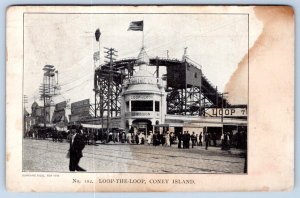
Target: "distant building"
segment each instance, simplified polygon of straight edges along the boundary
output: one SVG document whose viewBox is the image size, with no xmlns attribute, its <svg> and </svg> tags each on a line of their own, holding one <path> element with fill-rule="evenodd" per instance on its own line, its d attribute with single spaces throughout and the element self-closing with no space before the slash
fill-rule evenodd
<svg viewBox="0 0 300 198">
<path fill-rule="evenodd" d="M 85 100 L 78 101 L 73 103 L 71 103 L 71 113 L 69 116 L 69 124 L 78 124 L 82 123 L 83 120 L 92 118 L 92 116 L 90 113 L 90 101 L 89 99 L 85 99 Z"/>
<path fill-rule="evenodd" d="M 51 104 L 46 104 L 46 109 L 42 106 L 40 106 L 36 101 L 32 103 L 31 108 L 31 114 L 29 114 L 25 109 L 24 118 L 24 135 L 34 128 L 35 127 L 42 127 L 46 125 L 46 127 L 54 127 L 58 130 L 66 131 L 69 122 L 66 110 L 67 106 L 67 102 L 65 101 L 56 104 L 55 106 L 53 102 L 49 103 Z"/>
</svg>

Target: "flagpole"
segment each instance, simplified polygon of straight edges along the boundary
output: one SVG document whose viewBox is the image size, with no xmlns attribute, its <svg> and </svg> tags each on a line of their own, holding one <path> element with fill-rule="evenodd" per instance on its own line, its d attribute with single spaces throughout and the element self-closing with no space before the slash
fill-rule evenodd
<svg viewBox="0 0 300 198">
<path fill-rule="evenodd" d="M 142 29 L 142 48 L 144 48 L 144 20 L 143 18 Z"/>
<path fill-rule="evenodd" d="M 143 44 L 142 42 L 142 48 L 144 48 L 144 17 L 143 19 L 142 22 L 143 20 L 142 25 L 142 40 Z"/>
<path fill-rule="evenodd" d="M 99 67 L 101 62 L 100 61 L 101 61 L 100 58 L 100 52 L 101 48 L 100 41 L 100 36 L 99 38 Z"/>
<path fill-rule="evenodd" d="M 142 32 L 142 48 L 144 48 L 144 29 Z"/>
</svg>

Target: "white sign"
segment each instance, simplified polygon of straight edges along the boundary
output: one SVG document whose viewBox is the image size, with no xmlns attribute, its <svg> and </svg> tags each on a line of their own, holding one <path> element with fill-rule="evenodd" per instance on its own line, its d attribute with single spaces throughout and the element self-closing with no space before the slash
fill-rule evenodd
<svg viewBox="0 0 300 198">
<path fill-rule="evenodd" d="M 153 95 L 132 95 L 130 96 L 131 100 L 146 100 L 153 99 Z"/>
<path fill-rule="evenodd" d="M 245 108 L 223 108 L 223 110 L 222 112 L 222 108 L 211 108 L 207 110 L 206 113 L 212 116 L 221 117 L 223 115 L 225 117 L 238 117 L 247 116 L 247 109 Z"/>
</svg>

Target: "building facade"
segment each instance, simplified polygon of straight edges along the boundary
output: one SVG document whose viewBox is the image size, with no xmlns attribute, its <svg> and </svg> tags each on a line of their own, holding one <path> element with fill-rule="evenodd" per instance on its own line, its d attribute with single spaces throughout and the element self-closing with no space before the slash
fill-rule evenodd
<svg viewBox="0 0 300 198">
<path fill-rule="evenodd" d="M 147 65 L 148 64 L 144 63 L 139 66 L 139 70 L 129 79 L 124 82 L 121 97 L 122 102 L 121 109 L 121 115 L 122 121 L 127 131 L 132 128 L 135 128 L 141 131 L 145 132 L 154 131 L 154 126 L 165 122 L 166 108 L 166 94 L 164 88 L 163 83 L 161 79 L 157 78 L 147 70 Z"/>
</svg>

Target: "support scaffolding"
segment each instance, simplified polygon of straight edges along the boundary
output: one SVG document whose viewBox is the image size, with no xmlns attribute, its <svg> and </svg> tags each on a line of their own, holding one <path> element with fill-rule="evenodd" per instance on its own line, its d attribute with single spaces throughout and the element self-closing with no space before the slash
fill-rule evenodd
<svg viewBox="0 0 300 198">
<path fill-rule="evenodd" d="M 167 68 L 166 80 L 167 106 L 167 114 L 181 115 L 206 116 L 212 116 L 207 113 L 207 108 L 220 108 L 223 106 L 230 107 L 230 105 L 227 101 L 209 81 L 203 74 L 201 69 L 198 68 L 194 65 L 186 60 L 183 61 L 171 59 L 166 59 L 157 57 L 155 58 L 150 58 L 150 66 L 156 66 L 156 75 L 159 76 L 159 68 L 163 66 Z M 111 71 L 109 69 L 111 63 L 106 63 L 95 70 L 95 86 L 96 108 L 96 114 L 100 117 L 106 116 L 109 111 L 111 116 L 120 116 L 120 102 L 118 101 L 121 91 L 123 80 L 132 76 L 137 59 L 135 58 L 128 59 L 113 61 Z M 111 95 L 109 95 L 108 86 L 109 88 L 109 72 L 113 76 L 113 80 L 111 82 Z M 111 98 L 110 109 L 108 107 L 109 96 Z"/>
</svg>

